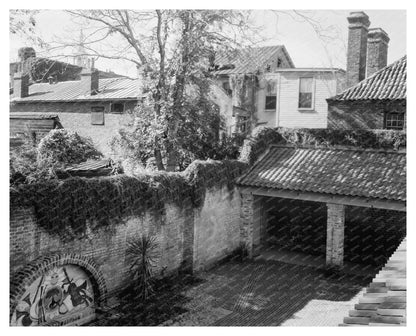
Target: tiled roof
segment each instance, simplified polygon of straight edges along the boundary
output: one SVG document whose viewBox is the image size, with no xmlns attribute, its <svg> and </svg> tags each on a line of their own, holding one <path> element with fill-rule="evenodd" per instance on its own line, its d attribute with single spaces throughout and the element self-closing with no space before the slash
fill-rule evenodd
<svg viewBox="0 0 416 336">
<path fill-rule="evenodd" d="M 69 166 L 64 169 L 68 172 L 85 171 L 89 171 L 98 170 L 98 169 L 111 167 L 114 163 L 111 159 L 105 159 L 101 160 L 92 160 L 80 163 L 80 164 Z"/>
<path fill-rule="evenodd" d="M 284 46 L 279 45 L 275 46 L 261 47 L 243 49 L 232 52 L 224 53 L 216 55 L 215 60 L 215 64 L 221 66 L 232 64 L 235 67 L 228 69 L 212 71 L 214 73 L 219 75 L 222 74 L 242 74 L 255 73 L 259 69 L 265 67 L 267 62 L 279 52 L 285 53 L 293 68 L 294 66 Z"/>
<path fill-rule="evenodd" d="M 359 300 L 354 309 L 349 312 L 349 316 L 344 318 L 344 322 L 341 326 L 361 326 L 365 325 L 372 326 L 393 326 L 406 325 L 406 296 L 407 292 L 406 279 L 406 237 L 398 248 L 367 289 L 365 294 Z"/>
<path fill-rule="evenodd" d="M 391 100 L 406 99 L 406 87 L 407 65 L 406 55 L 392 64 L 382 69 L 350 88 L 335 96 L 328 99 L 329 100 L 343 101 L 358 100 L 384 100 L 386 99 Z"/>
<path fill-rule="evenodd" d="M 137 99 L 138 85 L 138 80 L 124 77 L 119 78 L 99 78 L 99 93 L 95 95 L 89 95 L 90 89 L 88 83 L 80 81 L 66 81 L 53 84 L 45 83 L 40 83 L 34 84 L 29 87 L 29 96 L 18 99 L 13 99 L 13 101 L 20 102 L 25 102 L 62 101 L 96 100 Z"/>
<path fill-rule="evenodd" d="M 272 146 L 256 164 L 244 175 L 238 181 L 241 186 L 263 187 L 284 190 L 321 193 L 345 196 L 350 196 L 401 201 L 406 201 L 406 154 L 402 152 L 361 149 L 315 148 L 297 148 L 285 146 Z"/>
</svg>

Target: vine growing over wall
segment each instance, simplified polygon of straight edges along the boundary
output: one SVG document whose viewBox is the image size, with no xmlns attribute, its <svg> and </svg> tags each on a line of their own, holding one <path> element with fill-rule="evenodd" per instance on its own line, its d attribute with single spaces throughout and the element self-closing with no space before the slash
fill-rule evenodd
<svg viewBox="0 0 416 336">
<path fill-rule="evenodd" d="M 239 160 L 249 164 L 253 164 L 265 150 L 269 145 L 276 144 L 302 146 L 331 147 L 342 146 L 348 147 L 394 150 L 402 149 L 406 147 L 406 132 L 402 131 L 386 130 L 356 130 L 306 129 L 274 128 L 261 126 L 253 130 L 250 138 L 245 140 L 241 151 Z"/>
<path fill-rule="evenodd" d="M 158 213 L 164 210 L 165 204 L 170 203 L 182 208 L 190 206 L 197 208 L 203 206 L 205 194 L 208 189 L 227 186 L 231 191 L 234 187 L 235 181 L 243 172 L 246 166 L 243 162 L 229 160 L 219 161 L 210 160 L 206 161 L 195 161 L 183 172 L 174 173 L 164 172 L 152 172 L 133 177 L 124 175 L 96 178 L 86 178 L 76 177 L 63 180 L 53 180 L 27 185 L 21 185 L 10 190 L 10 201 L 11 207 L 22 206 L 34 206 L 37 223 L 49 233 L 57 235 L 65 240 L 71 239 L 85 235 L 88 222 L 92 231 L 102 227 L 108 228 L 117 223 L 121 223 L 130 216 L 138 216 L 147 211 Z"/>
</svg>

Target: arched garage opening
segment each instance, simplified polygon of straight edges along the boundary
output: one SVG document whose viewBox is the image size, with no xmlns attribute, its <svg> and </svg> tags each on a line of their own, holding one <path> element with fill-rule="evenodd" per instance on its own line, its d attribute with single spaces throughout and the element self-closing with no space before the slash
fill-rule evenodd
<svg viewBox="0 0 416 336">
<path fill-rule="evenodd" d="M 51 326 L 70 325 L 83 325 L 95 319 L 96 309 L 105 303 L 107 294 L 104 278 L 94 261 L 86 257 L 74 254 L 66 254 L 38 258 L 13 276 L 11 283 L 10 310 L 10 326 L 26 326 L 47 325 Z"/>
</svg>

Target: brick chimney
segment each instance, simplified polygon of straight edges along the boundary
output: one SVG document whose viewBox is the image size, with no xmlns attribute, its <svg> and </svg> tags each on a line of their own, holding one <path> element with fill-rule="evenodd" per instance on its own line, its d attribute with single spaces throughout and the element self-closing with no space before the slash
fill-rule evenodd
<svg viewBox="0 0 416 336">
<path fill-rule="evenodd" d="M 346 76 L 347 80 L 347 87 L 350 87 L 358 83 L 365 78 L 366 72 L 367 39 L 368 32 L 368 28 L 370 25 L 369 17 L 363 12 L 351 12 L 349 17 L 347 18 L 349 23 L 347 65 L 347 72 Z"/>
<path fill-rule="evenodd" d="M 23 47 L 18 50 L 18 55 L 20 62 L 19 68 L 19 72 L 30 74 L 32 69 L 33 63 L 36 57 L 36 53 L 33 47 Z"/>
<path fill-rule="evenodd" d="M 14 74 L 13 83 L 13 98 L 23 98 L 28 96 L 29 94 L 29 75 L 26 73 L 18 72 Z"/>
<path fill-rule="evenodd" d="M 99 91 L 99 71 L 93 68 L 90 69 L 84 68 L 81 73 L 81 80 L 82 84 L 81 85 L 85 86 L 86 89 L 89 90 L 90 95 L 96 95 Z"/>
<path fill-rule="evenodd" d="M 387 65 L 387 60 L 388 44 L 390 39 L 387 34 L 383 29 L 379 28 L 372 28 L 374 29 L 369 29 L 368 34 L 367 60 L 367 78 L 373 74 L 377 71 L 383 68 Z"/>
</svg>

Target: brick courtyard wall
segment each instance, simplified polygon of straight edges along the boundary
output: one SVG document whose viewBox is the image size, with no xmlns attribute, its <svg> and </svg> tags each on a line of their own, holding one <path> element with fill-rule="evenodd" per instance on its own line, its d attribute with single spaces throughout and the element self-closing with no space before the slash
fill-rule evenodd
<svg viewBox="0 0 416 336">
<path fill-rule="evenodd" d="M 11 278 L 20 271 L 41 257 L 63 255 L 74 253 L 93 261 L 99 268 L 98 272 L 102 273 L 111 303 L 115 293 L 129 284 L 131 280 L 129 270 L 131 263 L 126 253 L 127 243 L 130 239 L 148 233 L 156 237 L 158 244 L 158 257 L 155 267 L 155 274 L 162 277 L 181 271 L 189 272 L 206 268 L 223 259 L 237 248 L 239 241 L 239 210 L 240 202 L 238 192 L 231 192 L 225 187 L 221 189 L 209 189 L 206 194 L 204 203 L 201 208 L 197 208 L 186 202 L 182 208 L 171 204 L 166 204 L 162 212 L 147 211 L 141 216 L 127 218 L 119 222 L 115 222 L 109 227 L 101 227 L 92 231 L 91 223 L 87 223 L 86 235 L 70 240 L 64 241 L 56 235 L 51 234 L 37 224 L 35 213 L 33 207 L 12 207 L 10 213 L 10 266 Z"/>
<path fill-rule="evenodd" d="M 93 233 L 88 228 L 86 236 L 69 241 L 63 241 L 57 236 L 51 235 L 36 224 L 33 208 L 22 208 L 12 209 L 10 220 L 10 268 L 12 275 L 40 256 L 74 253 L 87 257 L 95 261 L 103 275 L 110 295 L 128 284 L 130 262 L 127 258 L 126 251 L 128 240 L 146 233 L 154 235 L 158 243 L 160 256 L 156 265 L 155 271 L 156 275 L 167 275 L 179 269 L 183 260 L 184 240 L 184 228 L 187 222 L 181 210 L 171 205 L 166 205 L 164 214 L 158 215 L 147 213 L 140 217 L 129 218 L 122 222 L 113 224 L 111 228 L 101 228 Z"/>
<path fill-rule="evenodd" d="M 394 112 L 406 114 L 406 100 L 395 100 L 391 101 L 387 100 L 373 101 L 334 101 L 328 100 L 328 129 L 384 129 L 384 112 Z"/>
<path fill-rule="evenodd" d="M 240 208 L 240 197 L 237 190 L 230 191 L 226 186 L 220 189 L 211 189 L 207 191 L 203 208 L 194 210 L 195 222 L 194 226 L 195 230 L 194 243 L 194 269 L 199 270 L 203 268 L 208 267 L 222 259 L 233 252 L 239 246 L 240 238 L 240 228 L 239 224 Z"/>
<path fill-rule="evenodd" d="M 28 112 L 51 113 L 57 114 L 63 127 L 70 130 L 75 131 L 82 136 L 89 137 L 93 140 L 95 146 L 99 150 L 107 157 L 116 157 L 116 153 L 113 153 L 109 145 L 109 141 L 116 135 L 118 129 L 122 127 L 127 120 L 126 114 L 114 113 L 110 113 L 110 106 L 111 102 L 83 102 L 81 103 L 49 103 L 13 104 L 9 107 L 11 112 Z M 91 125 L 91 106 L 104 106 L 105 110 L 104 121 L 104 125 Z M 125 111 L 134 109 L 136 102 L 132 101 L 125 103 Z"/>
</svg>

